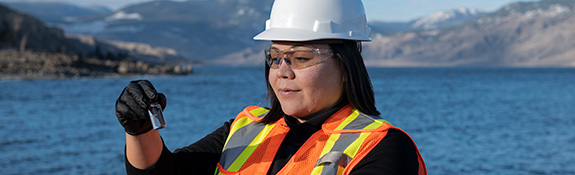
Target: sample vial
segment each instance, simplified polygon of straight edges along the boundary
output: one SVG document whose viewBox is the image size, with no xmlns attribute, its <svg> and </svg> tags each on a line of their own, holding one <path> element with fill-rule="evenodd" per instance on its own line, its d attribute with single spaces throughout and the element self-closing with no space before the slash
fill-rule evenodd
<svg viewBox="0 0 575 175">
<path fill-rule="evenodd" d="M 153 125 L 153 129 L 157 130 L 166 127 L 166 124 L 163 115 L 162 110 L 162 106 L 157 102 L 155 102 L 151 104 L 150 107 L 148 111 L 151 121 L 152 125 Z"/>
</svg>

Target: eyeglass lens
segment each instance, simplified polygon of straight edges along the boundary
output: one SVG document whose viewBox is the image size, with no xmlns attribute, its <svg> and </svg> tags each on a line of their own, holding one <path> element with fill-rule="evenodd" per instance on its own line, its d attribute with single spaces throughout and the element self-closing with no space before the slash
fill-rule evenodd
<svg viewBox="0 0 575 175">
<path fill-rule="evenodd" d="M 266 57 L 268 65 L 273 69 L 276 69 L 280 67 L 282 60 L 292 69 L 299 69 L 315 65 L 321 63 L 327 57 L 322 57 L 320 50 L 298 50 L 278 51 L 275 49 L 266 49 Z M 331 57 L 331 55 L 328 57 L 327 58 Z"/>
</svg>

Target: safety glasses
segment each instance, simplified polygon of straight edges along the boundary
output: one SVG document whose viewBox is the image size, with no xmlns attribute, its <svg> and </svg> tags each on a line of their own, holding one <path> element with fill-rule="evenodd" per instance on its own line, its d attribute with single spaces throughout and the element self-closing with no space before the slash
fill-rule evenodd
<svg viewBox="0 0 575 175">
<path fill-rule="evenodd" d="M 279 49 L 271 48 L 269 49 L 265 49 L 266 62 L 271 69 L 276 69 L 281 66 L 282 60 L 292 69 L 300 69 L 316 65 L 325 61 L 333 56 L 333 51 L 324 49 L 296 48 L 291 48 L 287 50 L 280 51 Z"/>
</svg>

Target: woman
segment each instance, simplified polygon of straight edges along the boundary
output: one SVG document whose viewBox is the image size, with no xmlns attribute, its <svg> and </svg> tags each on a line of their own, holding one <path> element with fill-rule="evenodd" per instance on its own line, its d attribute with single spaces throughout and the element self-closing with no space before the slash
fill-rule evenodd
<svg viewBox="0 0 575 175">
<path fill-rule="evenodd" d="M 266 78 L 271 108 L 252 106 L 246 108 L 223 126 L 192 145 L 171 152 L 165 147 L 158 131 L 153 129 L 148 118 L 147 109 L 154 102 L 161 102 L 165 108 L 166 100 L 162 93 L 157 93 L 151 83 L 144 80 L 131 82 L 124 90 L 116 102 L 116 114 L 126 133 L 126 166 L 128 174 L 296 174 L 426 174 L 425 166 L 417 148 L 409 136 L 400 129 L 377 117 L 379 113 L 375 107 L 372 87 L 360 53 L 361 49 L 360 42 L 370 40 L 362 3 L 358 0 L 275 0 L 270 18 L 266 23 L 266 30 L 253 39 L 273 41 L 271 47 L 265 50 L 266 56 Z"/>
</svg>

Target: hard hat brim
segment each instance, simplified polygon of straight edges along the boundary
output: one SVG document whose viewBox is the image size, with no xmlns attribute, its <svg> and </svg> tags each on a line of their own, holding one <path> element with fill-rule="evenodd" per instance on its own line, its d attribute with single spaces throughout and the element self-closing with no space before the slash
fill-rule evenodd
<svg viewBox="0 0 575 175">
<path fill-rule="evenodd" d="M 371 38 L 368 36 L 351 36 L 339 33 L 323 33 L 315 32 L 303 29 L 283 28 L 272 28 L 264 31 L 252 38 L 255 40 L 281 41 L 310 41 L 314 40 L 335 39 L 349 40 L 364 41 L 371 41 Z"/>
</svg>

